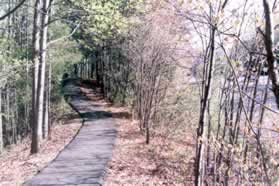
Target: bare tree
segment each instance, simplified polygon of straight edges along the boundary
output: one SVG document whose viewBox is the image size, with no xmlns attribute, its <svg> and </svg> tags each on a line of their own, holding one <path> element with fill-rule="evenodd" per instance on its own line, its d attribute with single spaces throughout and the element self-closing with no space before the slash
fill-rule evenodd
<svg viewBox="0 0 279 186">
<path fill-rule="evenodd" d="M 272 22 L 272 13 L 273 8 L 267 0 L 263 0 L 264 13 L 265 19 L 265 33 L 262 33 L 264 38 L 266 52 L 267 52 L 268 73 L 270 79 L 272 83 L 272 89 L 276 99 L 277 106 L 279 109 L 279 90 L 278 69 L 275 68 L 275 58 L 273 52 L 273 38 L 274 40 L 273 34 L 273 30 L 274 26 Z"/>
</svg>

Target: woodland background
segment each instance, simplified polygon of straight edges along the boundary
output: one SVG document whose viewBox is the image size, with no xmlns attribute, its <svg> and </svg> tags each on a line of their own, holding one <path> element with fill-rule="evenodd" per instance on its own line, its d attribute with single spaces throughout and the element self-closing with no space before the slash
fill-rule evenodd
<svg viewBox="0 0 279 186">
<path fill-rule="evenodd" d="M 195 0 L 143 0 L 139 1 L 129 0 L 85 0 L 81 1 L 61 0 L 0 0 L 0 7 L 0 153 L 13 144 L 20 144 L 23 139 L 31 139 L 31 153 L 36 153 L 40 151 L 41 144 L 51 137 L 52 124 L 67 112 L 63 89 L 63 79 L 78 78 L 97 82 L 107 100 L 116 105 L 124 105 L 130 109 L 139 129 L 144 136 L 146 144 L 152 145 L 152 139 L 159 135 L 163 136 L 166 144 L 176 141 L 187 147 L 183 139 L 191 137 L 191 150 L 176 152 L 174 147 L 175 156 L 186 160 L 191 173 L 192 184 L 199 185 L 273 185 L 278 184 L 279 156 L 278 118 L 279 98 L 278 57 L 278 2 L 274 0 Z M 183 184 L 186 180 L 178 179 L 176 184 Z M 163 144 L 159 151 L 166 147 Z"/>
</svg>

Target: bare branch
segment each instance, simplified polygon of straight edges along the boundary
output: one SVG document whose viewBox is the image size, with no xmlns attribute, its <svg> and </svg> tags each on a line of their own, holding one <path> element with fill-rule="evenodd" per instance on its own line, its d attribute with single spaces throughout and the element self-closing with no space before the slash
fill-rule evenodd
<svg viewBox="0 0 279 186">
<path fill-rule="evenodd" d="M 14 13 L 15 11 L 23 5 L 26 0 L 22 0 L 20 3 L 7 13 L 6 14 L 1 16 L 0 19 L 0 21 L 5 19 L 7 17 Z"/>
<path fill-rule="evenodd" d="M 49 42 L 48 45 L 48 46 L 60 41 L 68 38 L 74 35 L 80 26 L 80 22 L 69 35 L 59 38 L 55 40 Z"/>
</svg>

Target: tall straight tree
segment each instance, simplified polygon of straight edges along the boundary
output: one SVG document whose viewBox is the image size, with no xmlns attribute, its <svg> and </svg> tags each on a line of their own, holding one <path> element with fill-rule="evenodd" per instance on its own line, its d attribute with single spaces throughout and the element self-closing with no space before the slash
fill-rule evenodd
<svg viewBox="0 0 279 186">
<path fill-rule="evenodd" d="M 208 3 L 209 19 L 209 41 L 206 47 L 204 57 L 203 75 L 202 84 L 200 106 L 200 113 L 198 126 L 197 131 L 196 155 L 195 166 L 195 186 L 204 186 L 205 162 L 205 143 L 204 143 L 206 136 L 205 130 L 206 126 L 210 132 L 210 119 L 208 123 L 206 118 L 210 117 L 210 103 L 212 91 L 212 86 L 214 79 L 214 73 L 216 62 L 215 58 L 216 48 L 216 33 L 218 29 L 218 21 L 216 21 L 214 17 L 222 12 L 226 6 L 229 0 L 225 0 L 222 4 L 218 4 L 217 13 L 214 6 L 215 4 L 211 2 Z"/>
<path fill-rule="evenodd" d="M 32 117 L 31 122 L 32 130 L 32 136 L 31 153 L 35 153 L 39 152 L 40 142 L 42 138 L 42 126 L 39 125 L 41 124 L 37 122 L 37 105 L 38 81 L 39 73 L 40 53 L 40 31 L 42 12 L 43 0 L 36 0 L 35 3 L 34 14 L 33 33 L 33 37 L 32 42 L 33 50 L 32 59 L 33 67 L 32 74 L 33 72 L 32 91 Z"/>
<path fill-rule="evenodd" d="M 2 88 L 0 88 L 0 155 L 2 153 L 3 149 L 3 129 L 2 114 Z"/>
<path fill-rule="evenodd" d="M 50 6 L 50 0 L 43 0 L 42 15 L 41 20 L 40 49 L 40 54 L 39 75 L 38 85 L 37 102 L 37 123 L 40 128 L 41 128 L 41 132 L 43 132 L 43 124 L 47 124 L 44 121 L 44 114 L 45 114 L 44 110 L 48 110 L 49 109 L 44 109 L 45 96 L 46 74 L 46 59 L 47 51 L 48 31 L 49 12 Z M 44 129 L 49 127 L 47 126 L 48 127 L 44 127 Z"/>
<path fill-rule="evenodd" d="M 48 69 L 47 71 L 45 85 L 44 108 L 44 116 L 43 131 L 43 135 L 44 139 L 50 137 L 50 127 L 51 127 L 49 122 L 50 122 L 49 118 L 50 116 L 49 112 L 50 108 L 50 104 L 51 86 L 51 74 L 52 76 L 51 70 L 52 68 L 50 62 L 48 65 Z"/>
<path fill-rule="evenodd" d="M 37 153 L 39 150 L 41 142 L 43 138 L 43 125 L 45 124 L 44 129 L 48 131 L 48 121 L 44 122 L 46 117 L 48 117 L 48 109 L 44 109 L 46 98 L 45 92 L 46 82 L 46 62 L 47 50 L 48 32 L 48 28 L 49 16 L 51 0 L 37 0 L 35 6 L 33 38 L 33 62 L 34 66 L 33 75 L 32 106 L 33 112 L 33 133 L 32 138 L 31 153 Z"/>
<path fill-rule="evenodd" d="M 273 45 L 274 39 L 273 28 L 274 28 L 272 16 L 273 8 L 270 4 L 268 0 L 263 0 L 264 13 L 265 23 L 265 33 L 262 32 L 262 34 L 264 38 L 266 52 L 267 54 L 266 55 L 268 67 L 268 73 L 270 80 L 271 78 L 272 85 L 272 89 L 276 99 L 277 107 L 278 109 L 279 107 L 279 82 L 277 69 L 275 67 L 275 58 L 273 52 Z M 276 2 L 275 0 L 275 2 L 274 5 Z"/>
</svg>

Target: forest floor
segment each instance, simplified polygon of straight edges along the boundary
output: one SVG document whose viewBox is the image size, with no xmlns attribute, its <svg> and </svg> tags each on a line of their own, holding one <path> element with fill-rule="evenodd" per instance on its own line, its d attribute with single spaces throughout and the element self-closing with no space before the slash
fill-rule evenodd
<svg viewBox="0 0 279 186">
<path fill-rule="evenodd" d="M 74 111 L 71 111 L 65 115 L 69 118 L 59 122 L 52 128 L 51 139 L 43 143 L 41 149 L 39 153 L 34 155 L 30 155 L 30 140 L 25 140 L 19 144 L 10 146 L 0 157 L 0 186 L 17 186 L 21 185 L 36 174 L 53 160 L 62 149 L 71 141 L 78 131 L 81 126 L 82 121 L 79 117 Z"/>
<path fill-rule="evenodd" d="M 126 185 L 171 185 L 193 185 L 193 165 L 194 161 L 193 159 L 195 151 L 194 150 L 193 134 L 185 132 L 183 135 L 177 136 L 167 136 L 163 130 L 157 130 L 156 135 L 154 132 L 151 139 L 151 144 L 147 145 L 145 143 L 145 138 L 141 131 L 140 133 L 137 121 L 134 121 L 130 118 L 118 118 L 116 124 L 118 133 L 112 159 L 109 165 L 107 175 L 105 182 L 105 186 Z M 119 109 L 121 108 L 110 107 L 111 110 Z"/>
</svg>

